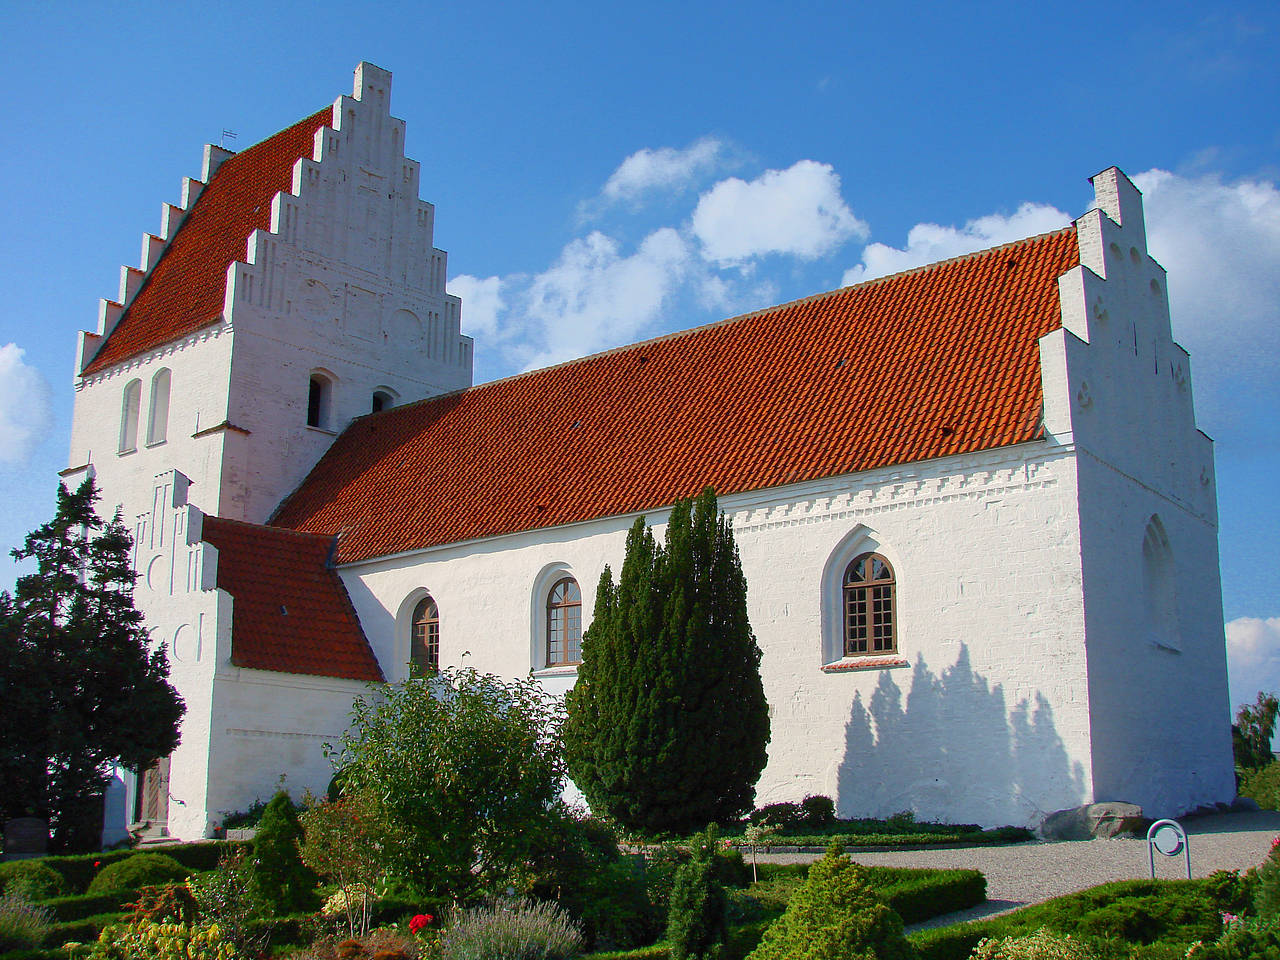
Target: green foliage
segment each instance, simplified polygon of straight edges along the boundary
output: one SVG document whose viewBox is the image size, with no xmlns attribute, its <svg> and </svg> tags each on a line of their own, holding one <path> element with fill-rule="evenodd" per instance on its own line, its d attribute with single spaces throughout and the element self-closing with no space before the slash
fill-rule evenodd
<svg viewBox="0 0 1280 960">
<path fill-rule="evenodd" d="M 281 915 L 304 911 L 314 906 L 315 873 L 304 864 L 298 847 L 304 835 L 294 806 L 287 793 L 280 790 L 266 806 L 253 841 L 252 881 L 251 886 L 252 896 L 267 915 Z"/>
<path fill-rule="evenodd" d="M 90 884 L 88 890 L 89 894 L 99 894 L 122 890 L 134 890 L 144 886 L 184 880 L 193 872 L 172 857 L 156 853 L 142 853 L 104 866 Z"/>
<path fill-rule="evenodd" d="M 1237 920 L 1229 925 L 1216 942 L 1193 945 L 1186 953 L 1187 960 L 1280 960 L 1280 928 L 1274 922 L 1264 923 L 1248 923 Z"/>
<path fill-rule="evenodd" d="M 1280 809 L 1280 761 L 1272 761 L 1264 766 L 1241 772 L 1238 794 L 1253 799 L 1263 808 L 1271 810 Z"/>
<path fill-rule="evenodd" d="M 219 928 L 222 939 L 231 944 L 240 955 L 255 956 L 266 946 L 267 935 L 256 922 L 260 917 L 259 905 L 253 894 L 253 868 L 251 855 L 244 846 L 232 847 L 225 853 L 216 870 L 190 877 L 187 882 L 197 906 L 199 919 L 216 923 Z"/>
<path fill-rule="evenodd" d="M 1236 714 L 1236 721 L 1232 728 L 1233 750 L 1236 767 L 1242 772 L 1259 769 L 1272 763 L 1274 759 L 1271 742 L 1280 709 L 1280 700 L 1273 694 L 1259 691 L 1255 705 L 1242 705 Z"/>
<path fill-rule="evenodd" d="M 1265 860 L 1257 869 L 1257 882 L 1253 905 L 1257 915 L 1270 919 L 1280 918 L 1280 843 L 1274 842 Z"/>
<path fill-rule="evenodd" d="M 715 863 L 718 844 L 718 831 L 713 823 L 703 834 L 696 835 L 691 842 L 691 858 L 677 869 L 671 894 L 668 916 L 667 935 L 673 960 L 718 960 L 727 934 L 727 901 L 724 888 L 715 878 Z"/>
<path fill-rule="evenodd" d="M 157 922 L 193 923 L 198 919 L 199 905 L 187 883 L 175 883 L 164 885 L 144 887 L 137 892 L 130 919 Z"/>
<path fill-rule="evenodd" d="M 1085 942 L 1067 935 L 1056 933 L 1045 928 L 1041 928 L 1030 935 L 982 940 L 975 949 L 972 955 L 973 960 L 1095 960 L 1095 954 Z"/>
<path fill-rule="evenodd" d="M 481 889 L 505 885 L 529 854 L 564 783 L 564 762 L 560 747 L 561 705 L 532 678 L 508 681 L 464 667 L 380 688 L 353 704 L 353 721 L 333 759 L 346 776 L 344 792 L 366 792 L 377 803 L 388 826 L 382 862 L 422 892 L 468 899 Z"/>
<path fill-rule="evenodd" d="M 41 904 L 50 910 L 55 921 L 60 923 L 80 920 L 99 914 L 123 911 L 135 898 L 135 892 L 122 890 L 103 894 L 88 895 L 86 894 L 55 898 L 45 901 Z"/>
<path fill-rule="evenodd" d="M 566 960 L 579 954 L 582 948 L 581 934 L 569 919 L 555 904 L 524 899 L 517 899 L 460 911 L 451 916 L 440 943 L 440 960 Z"/>
<path fill-rule="evenodd" d="M 381 807 L 366 793 L 351 789 L 337 800 L 320 802 L 306 811 L 302 818 L 305 836 L 301 851 L 303 862 L 316 873 L 337 885 L 342 895 L 342 912 L 350 938 L 358 938 L 367 934 L 371 920 L 372 901 L 365 893 L 374 889 L 386 873 L 385 854 L 388 830 L 381 814 Z"/>
<path fill-rule="evenodd" d="M 107 866 L 142 854 L 126 849 L 114 851 L 84 854 L 49 856 L 26 862 L 39 862 L 57 871 L 66 881 L 69 890 L 75 893 L 84 893 L 98 872 Z M 165 855 L 169 856 L 193 872 L 209 871 L 215 868 L 224 852 L 236 845 L 222 841 L 202 841 L 164 846 Z"/>
<path fill-rule="evenodd" d="M 833 845 L 824 857 L 810 868 L 807 879 L 790 901 L 785 912 L 765 933 L 760 945 L 750 954 L 751 960 L 791 960 L 798 957 L 815 960 L 911 960 L 912 951 L 904 937 L 902 920 L 872 892 L 863 869 L 844 856 L 838 845 Z"/>
<path fill-rule="evenodd" d="M 235 947 L 223 938 L 221 929 L 216 925 L 198 925 L 168 922 L 158 922 L 143 919 L 106 927 L 92 946 L 88 956 L 89 960 L 193 960 L 236 960 Z"/>
<path fill-rule="evenodd" d="M 69 892 L 67 884 L 63 876 L 39 859 L 28 859 L 0 863 L 0 893 L 6 893 L 20 895 L 31 901 L 43 900 L 64 895 Z"/>
<path fill-rule="evenodd" d="M 624 561 L 616 587 L 607 566 L 599 583 L 592 624 L 584 635 L 579 680 L 566 699 L 565 743 L 570 773 L 595 810 L 636 831 L 685 833 L 705 823 L 732 820 L 750 807 L 756 782 L 765 764 L 769 732 L 768 710 L 759 673 L 760 652 L 747 617 L 746 585 L 729 523 L 718 512 L 715 494 L 709 488 L 695 501 L 681 500 L 673 509 L 661 548 L 641 517 L 628 534 Z"/>
<path fill-rule="evenodd" d="M 831 798 L 820 795 L 811 795 L 804 798 L 800 805 L 803 821 L 807 826 L 823 827 L 836 823 L 835 803 Z"/>
<path fill-rule="evenodd" d="M 49 910 L 33 902 L 21 893 L 6 892 L 0 895 L 0 951 L 37 948 L 41 945 L 51 925 L 51 915 Z"/>
<path fill-rule="evenodd" d="M 36 572 L 18 578 L 13 596 L 0 591 L 0 782 L 5 783 L 0 818 L 32 815 L 52 820 L 54 849 L 95 849 L 101 841 L 101 796 L 111 763 L 141 769 L 174 750 L 183 703 L 167 680 L 168 668 L 162 647 L 152 647 L 132 595 L 135 575 L 130 566 L 131 538 L 118 516 L 106 525 L 93 511 L 98 494 L 90 477 L 74 492 L 58 487 L 56 517 L 27 536 L 23 546 L 12 551 L 15 560 L 35 560 Z"/>
</svg>

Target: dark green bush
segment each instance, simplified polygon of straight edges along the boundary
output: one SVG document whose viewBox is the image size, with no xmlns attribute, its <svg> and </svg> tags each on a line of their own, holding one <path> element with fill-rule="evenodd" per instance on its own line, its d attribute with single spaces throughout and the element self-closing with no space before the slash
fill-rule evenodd
<svg viewBox="0 0 1280 960">
<path fill-rule="evenodd" d="M 68 885 L 68 892 L 72 894 L 84 894 L 99 871 L 108 866 L 141 854 L 132 850 L 125 849 L 91 854 L 43 857 L 36 861 L 42 863 L 62 874 Z M 203 872 L 216 868 L 222 853 L 239 844 L 232 844 L 225 841 L 202 841 L 164 846 L 164 853 L 194 872 Z"/>
<path fill-rule="evenodd" d="M 758 825 L 764 823 L 781 828 L 785 831 L 801 825 L 804 821 L 801 805 L 789 802 L 779 802 L 766 805 L 753 810 L 748 818 L 751 825 Z"/>
<path fill-rule="evenodd" d="M 1257 915 L 1266 918 L 1280 918 L 1280 845 L 1273 845 L 1266 858 L 1256 871 L 1256 885 L 1253 904 Z"/>
<path fill-rule="evenodd" d="M 912 960 L 912 951 L 903 935 L 903 922 L 871 889 L 864 870 L 844 856 L 839 845 L 833 845 L 824 857 L 810 868 L 807 879 L 792 898 L 782 916 L 766 930 L 759 945 L 750 955 L 751 960 L 790 960 L 799 956 L 809 960 Z"/>
<path fill-rule="evenodd" d="M 140 887 L 184 880 L 194 871 L 184 866 L 171 856 L 155 853 L 140 853 L 104 866 L 89 885 L 88 892 L 92 894 L 106 893 L 111 891 L 136 889 Z"/>
<path fill-rule="evenodd" d="M 820 795 L 809 795 L 800 803 L 800 810 L 802 821 L 806 826 L 820 828 L 836 823 L 835 806 L 831 798 Z"/>
<path fill-rule="evenodd" d="M 704 834 L 696 835 L 691 842 L 690 859 L 676 870 L 670 900 L 666 938 L 670 944 L 672 960 L 718 960 L 727 934 L 727 902 L 723 885 L 715 878 L 718 841 L 718 831 L 713 824 Z"/>
<path fill-rule="evenodd" d="M 117 911 L 123 911 L 135 898 L 135 892 L 122 890 L 101 894 L 90 895 L 86 894 L 51 899 L 41 904 L 52 911 L 55 922 L 69 922 L 83 919 L 90 916 Z"/>
<path fill-rule="evenodd" d="M 1195 949 L 1194 953 L 1187 955 L 1195 960 L 1280 960 L 1280 928 L 1270 924 L 1261 929 L 1242 923 L 1235 923 L 1215 943 L 1206 943 Z"/>
<path fill-rule="evenodd" d="M 276 794 L 266 806 L 252 844 L 251 896 L 267 916 L 283 916 L 312 909 L 315 905 L 314 889 L 318 878 L 302 861 L 299 848 L 303 832 L 289 794 L 282 791 Z"/>
<path fill-rule="evenodd" d="M 1280 761 L 1272 761 L 1261 768 L 1243 773 L 1238 791 L 1240 795 L 1253 799 L 1264 809 L 1280 809 Z"/>
<path fill-rule="evenodd" d="M 980 872 L 975 870 L 920 871 L 889 868 L 868 868 L 868 882 L 879 896 L 900 916 L 905 924 L 911 924 L 978 905 L 986 900 L 986 879 Z"/>
<path fill-rule="evenodd" d="M 0 863 L 0 892 L 20 895 L 31 901 L 39 901 L 66 895 L 70 892 L 68 885 L 63 876 L 39 859 L 29 859 Z"/>
<path fill-rule="evenodd" d="M 90 916 L 76 921 L 54 924 L 46 935 L 43 942 L 43 947 L 57 947 L 69 942 L 85 943 L 95 940 L 104 927 L 124 921 L 124 914 L 111 912 Z"/>
</svg>

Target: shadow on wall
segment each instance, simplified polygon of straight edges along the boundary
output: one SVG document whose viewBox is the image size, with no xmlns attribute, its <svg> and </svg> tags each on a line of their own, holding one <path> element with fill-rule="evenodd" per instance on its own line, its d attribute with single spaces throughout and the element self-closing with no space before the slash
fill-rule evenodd
<svg viewBox="0 0 1280 960">
<path fill-rule="evenodd" d="M 913 811 L 917 819 L 961 823 L 1036 825 L 1048 812 L 1084 803 L 1084 778 L 1081 763 L 1072 764 L 1054 724 L 1051 706 L 1040 693 L 1007 709 L 1003 689 L 972 670 L 966 645 L 962 645 L 956 663 L 937 676 L 921 658 L 916 663 L 907 700 L 888 670 L 883 672 L 867 707 L 857 694 L 845 732 L 845 753 L 837 771 L 836 798 L 840 815 L 886 817 L 900 811 Z"/>
</svg>

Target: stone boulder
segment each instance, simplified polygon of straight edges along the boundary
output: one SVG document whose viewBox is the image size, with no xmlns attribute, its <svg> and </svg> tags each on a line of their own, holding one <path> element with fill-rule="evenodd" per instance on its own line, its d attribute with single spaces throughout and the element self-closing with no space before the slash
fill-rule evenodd
<svg viewBox="0 0 1280 960">
<path fill-rule="evenodd" d="M 1114 801 L 1090 804 L 1058 811 L 1047 816 L 1038 829 L 1039 836 L 1047 840 L 1088 840 L 1098 838 L 1109 838 L 1124 834 L 1141 835 L 1147 828 L 1149 821 L 1145 818 L 1141 807 L 1131 803 Z"/>
</svg>

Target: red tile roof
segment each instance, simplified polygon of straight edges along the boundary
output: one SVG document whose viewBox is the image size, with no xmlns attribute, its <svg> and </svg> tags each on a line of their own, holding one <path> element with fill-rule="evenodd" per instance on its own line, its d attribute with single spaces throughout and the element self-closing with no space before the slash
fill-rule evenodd
<svg viewBox="0 0 1280 960">
<path fill-rule="evenodd" d="M 235 666 L 274 671 L 372 681 L 383 681 L 383 675 L 361 627 L 343 583 L 329 561 L 333 546 L 333 537 L 313 535 L 209 516 L 203 520 L 203 540 L 218 548 L 217 585 L 233 596 L 231 661 Z"/>
<path fill-rule="evenodd" d="M 162 256 L 104 344 L 82 371 L 86 375 L 219 321 L 224 305 L 227 269 L 233 262 L 246 260 L 248 239 L 254 229 L 269 229 L 272 201 L 278 192 L 291 190 L 293 166 L 299 158 L 311 157 L 315 132 L 331 122 L 332 108 L 326 108 L 224 161 L 213 175 Z"/>
<path fill-rule="evenodd" d="M 1042 403 L 1038 338 L 1061 325 L 1057 278 L 1080 261 L 1075 230 L 1071 226 L 1050 234 L 361 418 L 346 430 L 272 519 L 274 525 L 340 535 L 338 561 L 348 562 L 442 544 L 661 508 L 710 484 L 723 495 L 1018 443 L 1036 438 Z"/>
</svg>

